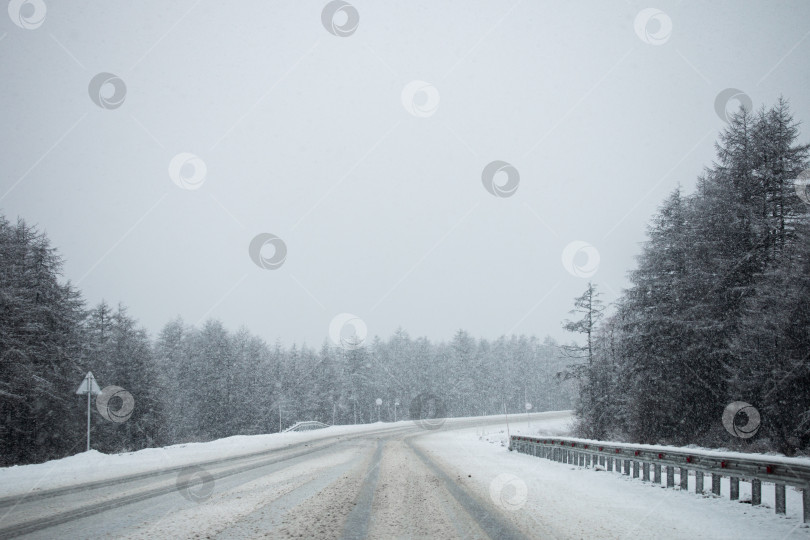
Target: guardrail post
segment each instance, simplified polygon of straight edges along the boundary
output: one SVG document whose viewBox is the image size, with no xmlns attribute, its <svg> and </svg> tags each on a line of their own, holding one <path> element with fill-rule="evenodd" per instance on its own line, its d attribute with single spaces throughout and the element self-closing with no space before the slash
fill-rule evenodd
<svg viewBox="0 0 810 540">
<path fill-rule="evenodd" d="M 810 486 L 806 486 L 802 489 L 803 511 L 803 523 L 810 523 Z"/>
<path fill-rule="evenodd" d="M 730 500 L 739 500 L 739 478 L 735 477 L 730 477 Z"/>
<path fill-rule="evenodd" d="M 629 476 L 630 474 L 630 461 L 629 459 L 625 459 L 624 462 L 624 467 L 623 474 Z"/>
<path fill-rule="evenodd" d="M 775 512 L 778 514 L 786 514 L 785 488 L 785 484 L 775 484 Z"/>
<path fill-rule="evenodd" d="M 704 473 L 701 471 L 696 471 L 696 485 L 695 492 L 698 494 L 702 494 L 704 490 Z"/>
<path fill-rule="evenodd" d="M 649 463 L 645 462 L 642 465 L 642 480 L 648 482 L 649 482 L 650 478 L 650 470 Z"/>
<path fill-rule="evenodd" d="M 712 473 L 712 485 L 711 489 L 713 494 L 719 496 L 721 495 L 721 475 L 716 473 Z"/>
<path fill-rule="evenodd" d="M 606 460 L 606 468 L 608 472 L 612 472 L 613 470 L 613 458 L 611 457 L 607 457 Z"/>
<path fill-rule="evenodd" d="M 752 499 L 751 503 L 753 507 L 761 504 L 761 481 L 758 479 L 752 479 L 751 483 L 752 485 Z"/>
<path fill-rule="evenodd" d="M 680 467 L 680 488 L 683 490 L 688 491 L 688 482 L 689 476 L 688 469 L 684 467 Z"/>
<path fill-rule="evenodd" d="M 668 466 L 666 467 L 667 471 L 667 477 L 666 484 L 667 488 L 673 488 L 674 486 L 674 473 L 675 467 L 673 466 Z"/>
<path fill-rule="evenodd" d="M 633 472 L 632 477 L 634 478 L 638 478 L 639 476 L 639 462 L 637 461 L 633 461 Z"/>
<path fill-rule="evenodd" d="M 661 483 L 661 465 L 657 463 L 655 464 L 654 465 L 654 483 L 659 484 Z"/>
</svg>

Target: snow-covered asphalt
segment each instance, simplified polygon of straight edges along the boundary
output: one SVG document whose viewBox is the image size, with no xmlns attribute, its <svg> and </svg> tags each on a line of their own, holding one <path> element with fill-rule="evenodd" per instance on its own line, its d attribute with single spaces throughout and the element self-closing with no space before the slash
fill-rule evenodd
<svg viewBox="0 0 810 540">
<path fill-rule="evenodd" d="M 177 466 L 157 471 L 147 471 L 117 479 L 103 479 L 83 484 L 0 498 L 0 537 L 51 538 L 258 538 L 391 538 L 396 537 L 521 538 L 527 536 L 511 524 L 509 517 L 487 499 L 479 497 L 459 486 L 455 474 L 427 455 L 421 442 L 437 432 L 409 423 L 401 423 L 355 433 L 344 433 L 325 438 L 317 438 L 258 454 L 208 461 L 190 470 Z M 448 420 L 441 432 L 502 424 L 503 418 Z M 545 413 L 533 417 L 568 417 L 568 413 Z"/>
<path fill-rule="evenodd" d="M 508 451 L 504 445 L 508 433 L 502 416 L 448 420 L 440 430 L 427 430 L 409 422 L 331 428 L 307 433 L 248 437 L 166 448 L 161 471 L 145 466 L 153 450 L 111 457 L 92 452 L 58 462 L 0 471 L 0 538 L 313 538 L 494 538 L 808 538 L 809 529 L 799 522 L 796 494 L 789 493 L 788 516 L 775 516 L 771 507 L 753 507 L 723 498 L 702 497 L 613 474 L 575 467 Z M 510 418 L 512 433 L 566 433 L 571 412 L 550 412 Z M 82 476 L 97 473 L 82 486 L 68 473 L 71 466 Z M 36 482 L 40 488 L 23 491 L 24 484 Z M 113 470 L 128 472 L 114 480 Z"/>
</svg>

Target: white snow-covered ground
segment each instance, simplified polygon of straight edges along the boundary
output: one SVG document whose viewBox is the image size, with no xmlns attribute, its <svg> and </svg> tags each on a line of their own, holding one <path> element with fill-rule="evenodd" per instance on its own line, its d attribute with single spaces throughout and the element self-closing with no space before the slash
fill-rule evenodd
<svg viewBox="0 0 810 540">
<path fill-rule="evenodd" d="M 14 496 L 28 492 L 131 475 L 136 473 L 283 448 L 291 444 L 323 441 L 334 436 L 369 434 L 355 444 L 255 480 L 230 487 L 225 480 L 220 481 L 223 491 L 202 505 L 191 504 L 179 510 L 166 510 L 160 519 L 127 528 L 130 537 L 150 537 L 182 533 L 190 537 L 201 531 L 229 525 L 225 537 L 238 537 L 273 523 L 313 514 L 334 516 L 320 525 L 331 531 L 340 530 L 342 517 L 349 511 L 366 473 L 366 463 L 378 441 L 384 444 L 380 483 L 376 489 L 371 531 L 381 532 L 381 524 L 401 523 L 406 530 L 442 530 L 469 526 L 463 510 L 454 501 L 444 499 L 419 461 L 402 446 L 403 437 L 415 436 L 411 440 L 464 489 L 498 508 L 529 537 L 584 538 L 810 538 L 810 529 L 801 522 L 801 492 L 787 488 L 787 516 L 777 516 L 773 509 L 773 485 L 763 484 L 763 505 L 759 507 L 728 499 L 728 482 L 723 483 L 723 498 L 695 495 L 692 477 L 689 492 L 657 486 L 614 473 L 582 468 L 508 451 L 507 429 L 503 416 L 484 419 L 449 419 L 444 429 L 429 431 L 415 429 L 411 422 L 334 427 L 308 432 L 232 437 L 207 443 L 186 444 L 110 456 L 93 451 L 48 463 L 0 469 L 0 497 Z M 570 434 L 571 414 L 550 413 L 545 415 L 509 416 L 510 434 L 564 436 Z M 750 484 L 741 483 L 741 500 L 750 497 Z M 414 429 L 386 435 L 379 430 L 410 427 Z M 307 483 L 304 495 L 282 498 Z M 463 529 L 459 537 L 477 536 L 474 529 Z M 483 420 L 497 423 L 468 427 L 469 423 Z M 285 521 L 283 527 L 305 530 L 293 522 Z M 444 508 L 431 519 L 428 507 Z"/>
<path fill-rule="evenodd" d="M 722 486 L 724 497 L 694 494 L 694 477 L 690 477 L 690 492 L 665 488 L 614 473 L 581 468 L 515 452 L 509 452 L 506 425 L 494 427 L 442 432 L 420 439 L 418 444 L 454 472 L 483 497 L 488 497 L 498 506 L 513 514 L 526 531 L 534 527 L 552 531 L 558 538 L 722 538 L 737 539 L 760 538 L 810 538 L 810 528 L 802 523 L 802 497 L 800 491 L 787 487 L 787 516 L 777 516 L 774 512 L 774 485 L 763 483 L 762 496 L 763 504 L 758 507 L 728 499 L 729 487 L 727 478 Z M 528 423 L 515 417 L 510 423 L 511 435 L 567 435 L 566 420 Z M 740 490 L 741 500 L 750 500 L 750 484 L 741 481 Z"/>
</svg>

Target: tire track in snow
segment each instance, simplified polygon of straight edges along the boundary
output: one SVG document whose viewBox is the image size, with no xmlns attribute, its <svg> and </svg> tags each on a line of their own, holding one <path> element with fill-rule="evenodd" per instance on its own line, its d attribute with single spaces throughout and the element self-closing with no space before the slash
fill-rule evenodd
<svg viewBox="0 0 810 540">
<path fill-rule="evenodd" d="M 348 517 L 341 536 L 341 540 L 350 540 L 363 539 L 367 537 L 372 511 L 374 496 L 379 477 L 379 472 L 382 453 L 384 444 L 382 440 L 378 440 L 376 449 L 355 503 L 356 505 Z"/>
<path fill-rule="evenodd" d="M 480 501 L 474 496 L 468 493 L 423 452 L 411 444 L 409 436 L 405 441 L 410 449 L 436 476 L 443 483 L 445 488 L 464 509 L 467 513 L 490 538 L 501 540 L 522 540 L 527 537 L 517 528 L 499 515 L 492 505 L 488 505 Z M 547 535 L 540 535 L 546 538 Z"/>
</svg>

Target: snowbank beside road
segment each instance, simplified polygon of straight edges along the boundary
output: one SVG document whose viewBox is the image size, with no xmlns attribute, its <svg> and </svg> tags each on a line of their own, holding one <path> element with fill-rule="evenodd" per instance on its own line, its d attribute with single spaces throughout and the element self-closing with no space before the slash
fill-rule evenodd
<svg viewBox="0 0 810 540">
<path fill-rule="evenodd" d="M 247 436 L 235 436 L 204 443 L 189 443 L 160 448 L 150 448 L 128 453 L 109 455 L 93 450 L 45 463 L 0 468 L 0 497 L 16 496 L 21 494 L 88 483 L 220 459 L 234 458 L 264 451 L 279 449 L 298 443 L 314 442 L 339 435 L 346 435 L 378 430 L 407 423 L 399 421 L 396 425 L 379 423 L 353 426 L 334 426 L 318 430 Z"/>
<path fill-rule="evenodd" d="M 809 538 L 810 529 L 801 522 L 801 492 L 787 488 L 787 516 L 777 516 L 773 509 L 773 485 L 763 484 L 763 506 L 755 507 L 743 502 L 694 493 L 694 477 L 689 492 L 665 488 L 613 473 L 583 468 L 509 451 L 506 423 L 499 426 L 437 433 L 418 438 L 415 443 L 457 477 L 460 484 L 503 509 L 531 536 L 533 530 L 551 530 L 557 538 L 734 538 Z M 511 435 L 566 435 L 566 424 L 561 418 L 543 422 L 516 422 L 510 417 Z M 751 485 L 741 482 L 741 498 L 743 501 Z M 727 478 L 723 492 L 728 494 Z"/>
</svg>

